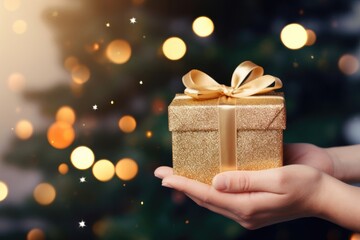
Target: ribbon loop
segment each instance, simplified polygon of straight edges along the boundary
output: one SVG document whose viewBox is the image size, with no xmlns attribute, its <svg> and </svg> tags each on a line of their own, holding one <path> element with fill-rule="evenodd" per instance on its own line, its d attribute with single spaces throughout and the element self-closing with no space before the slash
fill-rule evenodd
<svg viewBox="0 0 360 240">
<path fill-rule="evenodd" d="M 234 70 L 231 81 L 231 86 L 222 85 L 220 84 L 204 72 L 197 70 L 192 70 L 182 77 L 183 83 L 186 88 L 184 93 L 196 99 L 210 99 L 217 98 L 221 96 L 226 96 L 236 98 L 246 97 L 258 94 L 266 93 L 278 89 L 282 88 L 282 83 L 279 78 L 269 75 L 263 75 L 264 71 L 262 67 L 257 65 L 250 61 L 245 61 L 238 65 L 236 69 Z"/>
</svg>

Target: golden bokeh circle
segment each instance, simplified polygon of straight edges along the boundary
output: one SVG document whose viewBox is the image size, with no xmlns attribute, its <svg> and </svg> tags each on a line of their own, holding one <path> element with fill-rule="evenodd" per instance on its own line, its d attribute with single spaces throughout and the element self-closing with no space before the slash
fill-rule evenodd
<svg viewBox="0 0 360 240">
<path fill-rule="evenodd" d="M 51 146 L 58 149 L 62 149 L 66 148 L 72 144 L 75 138 L 75 132 L 73 128 L 69 123 L 61 121 L 57 121 L 51 125 L 48 129 L 47 134 L 47 139 Z"/>
<path fill-rule="evenodd" d="M 185 42 L 181 39 L 177 37 L 171 37 L 167 39 L 166 39 L 162 46 L 162 50 L 165 57 L 171 60 L 178 60 L 182 58 L 185 54 L 187 49 L 186 46 Z"/>
<path fill-rule="evenodd" d="M 8 11 L 12 12 L 17 10 L 20 6 L 21 4 L 20 0 L 4 0 L 3 3 L 4 8 Z"/>
<path fill-rule="evenodd" d="M 92 170 L 94 177 L 100 181 L 105 182 L 111 180 L 115 174 L 115 169 L 114 164 L 110 161 L 106 159 L 100 159 L 102 160 L 98 160 L 93 166 Z"/>
<path fill-rule="evenodd" d="M 72 68 L 71 71 L 72 80 L 77 84 L 83 84 L 89 80 L 91 73 L 90 74 L 90 69 L 86 66 L 82 64 L 78 64 Z"/>
<path fill-rule="evenodd" d="M 112 62 L 117 64 L 121 64 L 125 63 L 130 59 L 131 55 L 131 48 L 130 44 L 126 41 L 124 40 L 118 39 L 111 42 L 110 42 L 106 48 L 106 55 L 108 59 Z"/>
<path fill-rule="evenodd" d="M 27 24 L 24 20 L 18 19 L 20 20 L 16 20 L 13 24 L 12 27 L 13 31 L 17 34 L 22 34 L 26 32 L 27 28 Z"/>
<path fill-rule="evenodd" d="M 195 34 L 201 37 L 206 37 L 212 34 L 214 30 L 214 25 L 211 19 L 205 16 L 200 16 L 193 21 L 192 28 Z"/>
<path fill-rule="evenodd" d="M 359 60 L 353 55 L 349 54 L 345 54 L 340 57 L 338 62 L 338 66 L 341 72 L 342 72 L 346 75 L 352 75 L 359 71 Z"/>
<path fill-rule="evenodd" d="M 56 195 L 56 191 L 54 187 L 51 184 L 47 183 L 41 183 L 37 185 L 33 192 L 34 199 L 37 200 L 35 201 L 41 205 L 48 205 L 52 203 L 55 199 Z"/>
<path fill-rule="evenodd" d="M 8 188 L 7 184 L 1 181 L 0 182 L 0 202 L 4 200 L 5 200 L 8 195 Z"/>
<path fill-rule="evenodd" d="M 17 137 L 23 140 L 29 139 L 32 136 L 33 132 L 33 126 L 31 122 L 27 120 L 19 120 L 21 121 L 17 122 L 15 129 L 15 133 Z"/>
<path fill-rule="evenodd" d="M 302 48 L 306 43 L 307 41 L 308 36 L 305 28 L 301 25 L 296 23 L 292 23 L 285 26 L 282 30 L 280 36 L 282 43 L 288 48 L 294 50 Z"/>
<path fill-rule="evenodd" d="M 317 38 L 315 33 L 314 31 L 310 29 L 306 29 L 307 35 L 307 41 L 305 45 L 308 46 L 312 46 L 314 43 L 315 45 L 316 39 Z"/>
<path fill-rule="evenodd" d="M 79 146 L 72 151 L 70 158 L 71 162 L 75 168 L 82 170 L 88 169 L 89 168 L 93 165 L 95 158 L 95 156 L 92 150 L 89 148 L 85 146 Z"/>
<path fill-rule="evenodd" d="M 63 106 L 59 108 L 56 114 L 56 121 L 60 121 L 65 122 L 71 125 L 73 125 L 76 119 L 75 111 L 69 106 Z"/>
<path fill-rule="evenodd" d="M 126 132 L 124 133 L 129 133 L 133 132 L 136 128 L 136 122 L 135 118 L 129 115 L 125 115 L 119 119 L 118 125 L 121 131 Z"/>
<path fill-rule="evenodd" d="M 28 232 L 27 236 L 27 240 L 45 240 L 45 236 L 44 232 L 41 229 L 35 228 L 33 229 L 32 229 Z"/>
<path fill-rule="evenodd" d="M 15 92 L 19 92 L 24 89 L 25 85 L 25 78 L 23 74 L 19 73 L 14 73 L 10 75 L 8 79 L 8 86 L 11 91 Z"/>
<path fill-rule="evenodd" d="M 69 169 L 68 165 L 66 163 L 62 163 L 58 166 L 58 170 L 60 174 L 64 175 L 68 173 Z"/>
<path fill-rule="evenodd" d="M 64 66 L 69 72 L 73 71 L 71 70 L 78 65 L 79 65 L 79 61 L 78 58 L 77 58 L 74 56 L 70 56 L 66 58 L 64 62 Z"/>
<path fill-rule="evenodd" d="M 126 180 L 127 181 L 132 179 L 137 175 L 138 171 L 138 164 L 133 159 L 129 158 L 123 158 L 118 161 L 115 168 L 116 171 L 116 175 L 122 180 Z"/>
</svg>

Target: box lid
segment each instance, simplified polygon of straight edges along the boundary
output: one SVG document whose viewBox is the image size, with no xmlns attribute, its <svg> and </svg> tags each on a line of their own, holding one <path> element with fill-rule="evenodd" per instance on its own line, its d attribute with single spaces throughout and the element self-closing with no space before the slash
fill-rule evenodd
<svg viewBox="0 0 360 240">
<path fill-rule="evenodd" d="M 285 129 L 286 125 L 286 114 L 283 93 L 267 93 L 269 94 L 234 99 L 236 111 L 236 128 L 252 130 L 257 129 L 261 130 L 272 129 Z M 219 99 L 199 100 L 194 99 L 184 94 L 177 94 L 168 108 L 169 126 L 169 131 L 207 131 L 217 130 L 219 125 Z"/>
</svg>

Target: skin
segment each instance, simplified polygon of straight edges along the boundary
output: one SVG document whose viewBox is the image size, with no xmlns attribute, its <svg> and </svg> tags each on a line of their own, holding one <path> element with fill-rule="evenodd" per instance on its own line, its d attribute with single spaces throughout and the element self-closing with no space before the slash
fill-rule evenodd
<svg viewBox="0 0 360 240">
<path fill-rule="evenodd" d="M 346 147 L 322 148 L 309 144 L 286 144 L 284 148 L 284 158 L 286 165 L 283 167 L 258 171 L 231 171 L 220 173 L 214 177 L 212 185 L 208 185 L 197 181 L 173 174 L 172 168 L 163 166 L 156 169 L 154 175 L 161 179 L 163 186 L 175 189 L 184 193 L 199 205 L 233 220 L 248 229 L 255 229 L 272 224 L 303 217 L 317 217 L 327 220 L 354 231 L 360 232 L 360 208 L 358 202 L 360 198 L 360 188 L 346 183 L 347 182 L 360 182 L 360 145 Z"/>
</svg>

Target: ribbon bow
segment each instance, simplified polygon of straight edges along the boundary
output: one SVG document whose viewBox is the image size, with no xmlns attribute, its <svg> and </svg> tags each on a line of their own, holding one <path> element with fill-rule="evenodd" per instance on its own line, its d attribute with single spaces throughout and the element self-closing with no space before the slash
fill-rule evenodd
<svg viewBox="0 0 360 240">
<path fill-rule="evenodd" d="M 266 93 L 282 87 L 282 83 L 279 78 L 269 75 L 263 75 L 264 71 L 262 67 L 257 65 L 250 61 L 244 61 L 234 71 L 232 77 L 230 87 L 219 83 L 202 71 L 196 70 L 192 70 L 185 75 L 184 75 L 182 79 L 185 86 L 185 94 L 196 99 L 210 99 L 217 98 L 221 96 L 226 96 L 236 98 L 246 97 L 252 95 Z"/>
</svg>

